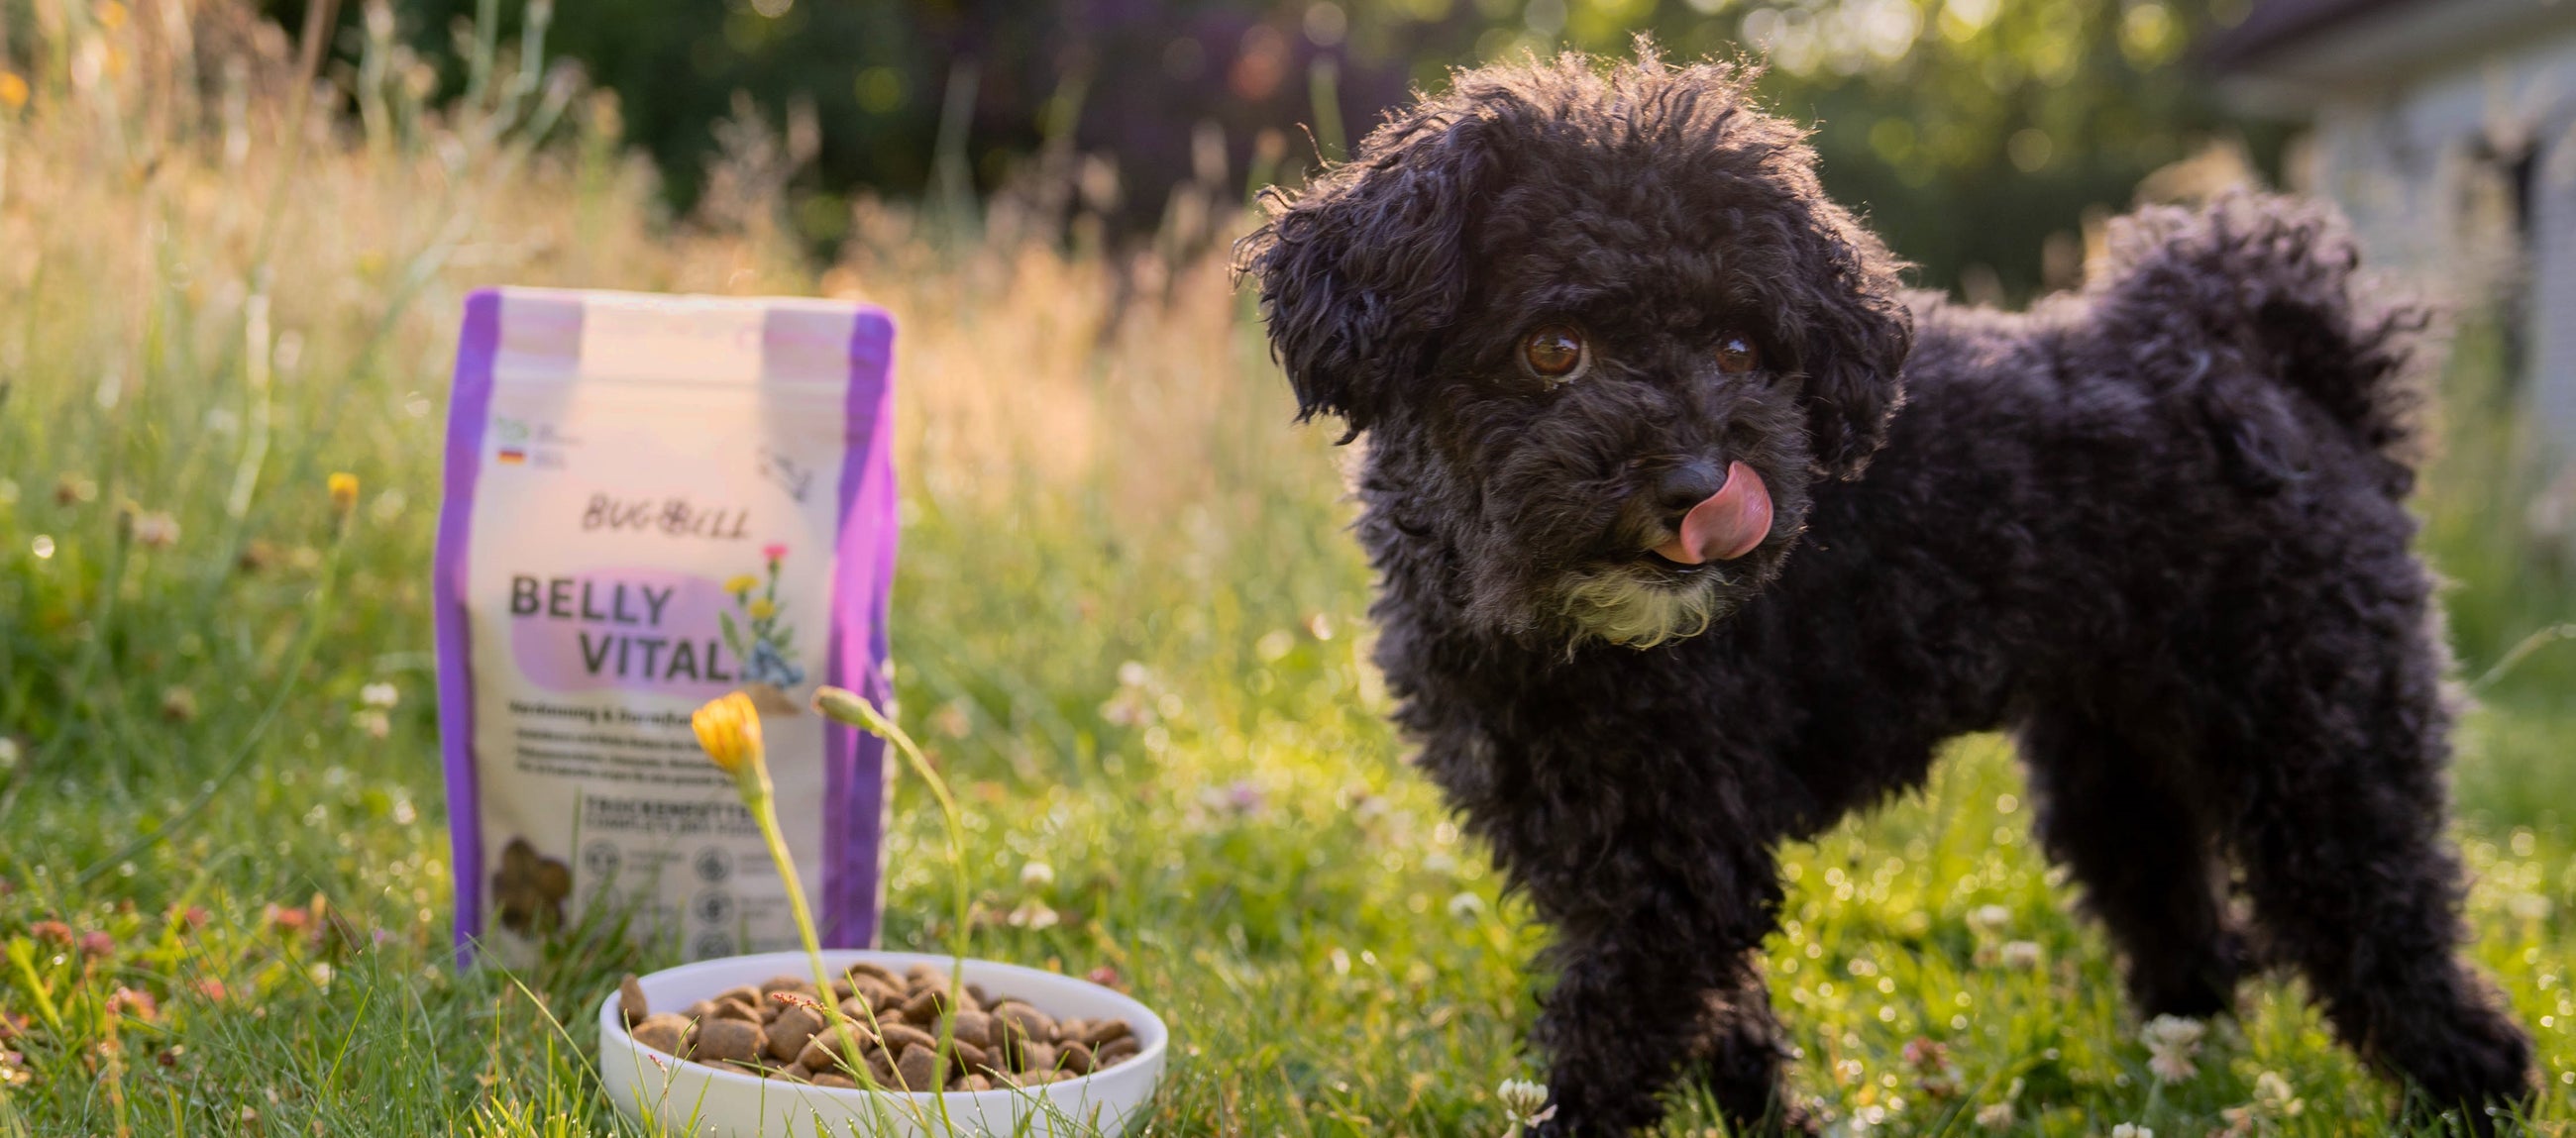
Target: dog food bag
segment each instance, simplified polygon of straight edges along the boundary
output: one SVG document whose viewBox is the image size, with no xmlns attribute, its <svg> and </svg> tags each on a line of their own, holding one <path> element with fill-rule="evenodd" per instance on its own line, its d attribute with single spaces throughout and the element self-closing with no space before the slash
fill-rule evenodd
<svg viewBox="0 0 2576 1138">
<path fill-rule="evenodd" d="M 873 944 L 879 915 L 886 780 L 880 741 L 812 714 L 806 705 L 818 684 L 846 686 L 885 701 L 886 609 L 897 540 L 896 494 L 889 454 L 892 323 L 883 311 L 844 303 L 501 288 L 468 299 L 451 406 L 435 574 L 440 726 L 450 804 L 460 957 L 477 947 L 523 962 L 535 940 L 592 912 L 629 920 L 630 935 L 697 959 L 799 945 L 781 879 L 731 781 L 698 748 L 690 713 L 711 697 L 746 688 L 758 703 L 785 841 L 800 867 L 827 946 Z"/>
</svg>

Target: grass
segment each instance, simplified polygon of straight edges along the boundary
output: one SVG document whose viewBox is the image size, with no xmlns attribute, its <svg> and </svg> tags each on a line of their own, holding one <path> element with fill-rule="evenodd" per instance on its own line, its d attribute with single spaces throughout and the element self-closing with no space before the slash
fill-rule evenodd
<svg viewBox="0 0 2576 1138">
<path fill-rule="evenodd" d="M 464 106 L 436 113 L 410 99 L 405 56 L 380 35 L 346 85 L 365 114 L 294 143 L 295 52 L 218 5 L 189 30 L 243 60 L 197 92 L 166 65 L 170 25 L 65 4 L 24 110 L 0 112 L 0 751 L 0 1134 L 620 1135 L 590 1072 L 590 1013 L 620 973 L 671 963 L 618 942 L 613 920 L 585 920 L 522 973 L 447 966 L 447 842 L 436 758 L 426 577 L 447 372 L 462 292 L 492 282 L 866 295 L 898 313 L 905 541 L 894 639 L 903 709 L 966 805 L 978 953 L 1079 972 L 1107 965 L 1178 1027 L 1154 1133 L 1501 1133 L 1498 1081 L 1531 1073 L 1516 1044 L 1542 982 L 1523 970 L 1543 936 L 1406 764 L 1366 657 L 1367 573 L 1350 542 L 1332 431 L 1289 428 L 1290 403 L 1207 238 L 1178 225 L 1152 256 L 1067 252 L 1000 201 L 973 231 L 865 209 L 843 260 L 818 275 L 760 209 L 701 226 L 658 220 L 647 173 L 615 157 L 615 110 L 490 44 Z M 2332 1044 L 2292 984 L 2250 984 L 2183 1083 L 2154 1080 L 2105 946 L 2027 837 L 2028 804 L 2005 746 L 1983 737 L 1956 744 L 1927 791 L 1788 853 L 1788 925 L 1770 944 L 1772 986 L 1796 1030 L 1804 1084 L 1853 1132 L 2091 1134 L 2131 1121 L 2168 1135 L 2222 1131 L 2270 1072 L 2301 1104 L 2240 1116 L 2249 1131 L 2328 1135 L 2377 1129 L 2394 1097 Z M 2543 648 L 2491 687 L 2461 736 L 2459 833 L 2474 872 L 2475 952 L 2541 1040 L 2544 1131 L 2576 1122 L 2576 852 L 2568 649 Z M 2576 613 L 2561 571 L 2506 535 L 2530 486 L 2510 417 L 2459 399 L 2424 500 L 2469 675 L 2483 674 L 2525 633 Z M 898 791 L 888 946 L 940 947 L 947 886 L 938 813 L 910 779 Z M 780 185 L 776 154 L 744 147 L 736 185 Z M 331 470 L 357 473 L 363 496 L 341 520 L 323 488 Z M 1684 1094 L 1671 1133 L 1714 1127 L 1703 1103 Z M 2453 384 L 2470 391 L 2484 365 L 2472 331 Z M 371 683 L 400 693 L 389 712 L 361 700 Z M 1051 884 L 1022 885 L 1029 861 L 1054 867 Z"/>
</svg>

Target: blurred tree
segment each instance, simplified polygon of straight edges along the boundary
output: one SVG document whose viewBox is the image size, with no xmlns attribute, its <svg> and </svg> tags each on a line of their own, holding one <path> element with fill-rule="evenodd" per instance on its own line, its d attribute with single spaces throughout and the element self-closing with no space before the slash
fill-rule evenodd
<svg viewBox="0 0 2576 1138">
<path fill-rule="evenodd" d="M 547 51 L 572 58 L 619 95 L 628 136 L 664 169 L 675 209 L 692 210 L 704 189 L 717 128 L 745 92 L 773 124 L 808 106 L 820 138 L 811 167 L 795 184 L 795 220 L 821 249 L 840 237 L 846 194 L 863 189 L 907 197 L 992 188 L 1041 169 L 1067 208 L 1089 208 L 1131 234 L 1163 223 L 1185 184 L 1237 193 L 1264 179 L 1294 183 L 1318 153 L 1335 157 L 1413 86 L 1438 86 L 1449 67 L 1562 48 L 1625 53 L 1638 32 L 1652 33 L 1671 56 L 1768 59 L 1761 89 L 1779 111 L 1815 123 L 1828 188 L 1864 211 L 1932 285 L 2017 297 L 2071 275 L 2087 210 L 2126 207 L 2141 177 L 2217 139 L 2241 139 L 2259 169 L 2277 168 L 2281 131 L 2231 119 L 2189 59 L 2195 37 L 2243 18 L 2245 0 L 1206 0 L 556 0 Z M 533 0 L 395 0 L 406 34 L 444 58 L 451 83 L 462 84 L 463 24 L 486 19 L 514 36 Z M 273 14 L 292 23 L 304 0 L 265 0 Z"/>
</svg>

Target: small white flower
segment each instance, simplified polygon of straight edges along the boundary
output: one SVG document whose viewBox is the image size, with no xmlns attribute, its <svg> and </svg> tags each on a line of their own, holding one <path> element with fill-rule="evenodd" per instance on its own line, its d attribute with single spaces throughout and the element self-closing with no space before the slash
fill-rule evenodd
<svg viewBox="0 0 2576 1138">
<path fill-rule="evenodd" d="M 2034 941 L 2018 940 L 2004 943 L 1999 950 L 1999 960 L 2003 967 L 2019 970 L 2035 969 L 2042 963 L 2041 947 Z"/>
<path fill-rule="evenodd" d="M 1526 1080 L 1508 1079 L 1499 1084 L 1497 1096 L 1510 1119 L 1511 1133 L 1517 1134 L 1526 1126 L 1534 1126 L 1547 1120 L 1555 1115 L 1555 1107 L 1546 1105 L 1549 1092 L 1544 1084 Z"/>
<path fill-rule="evenodd" d="M 1970 911 L 1967 915 L 1966 922 L 1972 931 L 1982 935 L 1997 935 L 2010 923 L 2010 911 L 2000 904 L 1988 904 Z"/>
<path fill-rule="evenodd" d="M 364 684 L 360 693 L 360 700 L 363 705 L 374 708 L 392 708 L 399 703 L 399 691 L 395 684 L 387 682 Z"/>
<path fill-rule="evenodd" d="M 1470 919 L 1483 912 L 1485 905 L 1481 897 L 1471 892 L 1461 892 L 1454 895 L 1447 903 L 1447 911 L 1452 918 L 1462 920 Z"/>
<path fill-rule="evenodd" d="M 2150 1128 L 2130 1123 L 2121 1123 L 2113 1127 L 2110 1138 L 2153 1138 L 2154 1131 Z"/>
<path fill-rule="evenodd" d="M 2253 1105 L 2262 1115 L 2272 1118 L 2284 1118 L 2296 1116 L 2303 1111 L 2304 1104 L 2284 1077 L 2273 1071 L 2263 1071 L 2257 1078 L 2253 1093 Z"/>
<path fill-rule="evenodd" d="M 2198 1071 L 2193 1060 L 2207 1029 L 2201 1021 L 2170 1015 L 2160 1015 L 2147 1023 L 2141 1032 L 2141 1039 L 2150 1051 L 2149 1068 L 2158 1081 L 2169 1084 L 2183 1082 L 2195 1076 Z"/>
<path fill-rule="evenodd" d="M 1041 889 L 1053 885 L 1056 879 L 1056 873 L 1049 864 L 1041 861 L 1030 861 L 1022 867 L 1019 877 L 1022 887 L 1026 889 Z"/>
<path fill-rule="evenodd" d="M 1060 917 L 1054 910 L 1042 902 L 1031 899 L 1023 902 L 1007 916 L 1006 922 L 1013 927 L 1033 930 L 1041 930 L 1053 927 L 1059 923 Z"/>
<path fill-rule="evenodd" d="M 1980 1127 L 1995 1130 L 2007 1130 L 2013 1125 L 2015 1114 L 2012 1104 L 2008 1102 L 1999 1102 L 1982 1107 L 1976 1112 L 1975 1121 Z"/>
</svg>

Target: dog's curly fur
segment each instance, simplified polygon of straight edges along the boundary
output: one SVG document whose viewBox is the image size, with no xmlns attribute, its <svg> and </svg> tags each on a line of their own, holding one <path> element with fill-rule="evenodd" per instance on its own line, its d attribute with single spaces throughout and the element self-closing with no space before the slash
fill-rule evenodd
<svg viewBox="0 0 2576 1138">
<path fill-rule="evenodd" d="M 1679 1075 L 1704 1079 L 1732 1118 L 1800 1129 L 1807 1121 L 1780 1081 L 1787 1048 L 1757 965 L 1782 896 L 1773 849 L 1922 780 L 1940 742 L 1967 731 L 2013 731 L 2041 804 L 2039 831 L 2122 951 L 2139 1015 L 2221 1013 L 2250 963 L 2276 961 L 2302 971 L 2345 1043 L 2440 1106 L 2512 1104 L 2531 1087 L 2529 1040 L 2457 956 L 2461 871 L 2443 836 L 2447 661 L 2408 514 L 2411 387 L 2402 367 L 2422 315 L 2363 295 L 2349 238 L 2323 206 L 2242 195 L 2195 212 L 2156 209 L 2113 223 L 2110 258 L 2084 290 L 2008 314 L 1900 292 L 1895 257 L 1819 187 L 1802 130 L 1753 106 L 1743 68 L 1666 65 L 1649 50 L 1612 66 L 1573 56 L 1469 71 L 1376 129 L 1355 157 L 1275 208 L 1239 251 L 1304 414 L 1334 413 L 1366 441 L 1358 532 L 1380 576 L 1378 655 L 1422 764 L 1559 936 L 1538 1027 L 1563 1133 L 1613 1134 L 1657 1118 L 1656 1094 Z M 1680 524 L 1660 481 L 1676 469 L 1741 461 L 1767 481 L 1776 513 L 1768 538 L 1744 558 L 1689 568 L 1646 555 Z M 1546 383 L 1518 363 L 1523 338 L 1547 323 L 1578 327 L 1594 356 L 1574 382 Z M 1763 364 L 1740 374 L 1719 368 L 1715 344 L 1748 335 Z M 2240 930 L 2229 914 L 2230 868 L 2254 919 Z"/>
</svg>

